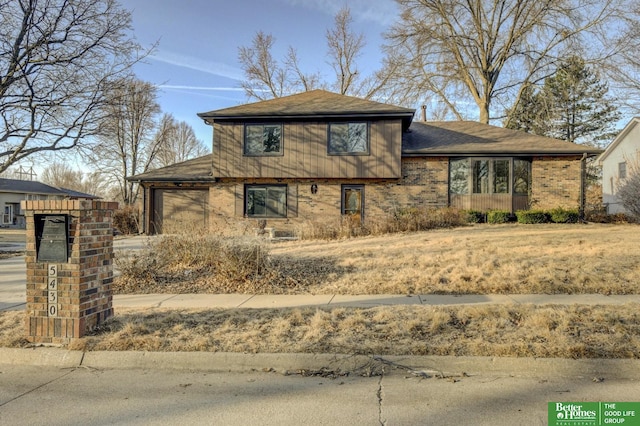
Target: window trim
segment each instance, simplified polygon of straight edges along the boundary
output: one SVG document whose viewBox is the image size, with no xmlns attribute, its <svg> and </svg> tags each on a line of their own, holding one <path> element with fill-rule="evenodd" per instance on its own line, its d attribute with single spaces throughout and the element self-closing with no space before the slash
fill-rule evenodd
<svg viewBox="0 0 640 426">
<path fill-rule="evenodd" d="M 244 198 L 243 202 L 244 206 L 244 216 L 248 218 L 265 219 L 286 219 L 289 214 L 289 189 L 287 184 L 244 184 Z M 249 191 L 252 189 L 259 189 L 261 188 L 267 190 L 266 196 L 268 199 L 268 189 L 276 187 L 280 189 L 284 189 L 284 194 L 285 198 L 284 203 L 284 215 L 270 215 L 266 214 L 262 215 L 249 214 L 249 208 L 248 204 L 249 198 Z"/>
<path fill-rule="evenodd" d="M 366 156 L 370 155 L 371 149 L 370 144 L 371 146 L 370 137 L 371 123 L 368 121 L 336 121 L 334 122 L 329 122 L 327 126 L 327 155 L 332 156 Z M 365 124 L 366 134 L 366 151 L 338 151 L 332 150 L 331 137 L 331 129 L 332 125 L 346 125 L 348 126 L 352 124 Z"/>
<path fill-rule="evenodd" d="M 243 156 L 248 157 L 265 157 L 284 156 L 284 127 L 283 123 L 244 123 L 243 130 Z M 263 151 L 260 153 L 254 153 L 248 152 L 247 148 L 247 144 L 248 140 L 247 137 L 248 129 L 251 127 L 258 127 L 258 126 L 262 127 L 264 133 L 264 126 L 271 126 L 273 127 L 278 126 L 280 129 L 280 150 L 273 152 L 267 152 Z"/>
</svg>

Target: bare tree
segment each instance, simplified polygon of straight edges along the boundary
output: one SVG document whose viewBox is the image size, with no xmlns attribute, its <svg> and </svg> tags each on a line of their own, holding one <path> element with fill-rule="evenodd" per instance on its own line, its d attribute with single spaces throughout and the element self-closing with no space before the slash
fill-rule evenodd
<svg viewBox="0 0 640 426">
<path fill-rule="evenodd" d="M 102 124 L 102 130 L 98 143 L 92 150 L 84 152 L 85 158 L 108 177 L 109 184 L 119 187 L 119 197 L 125 204 L 134 204 L 137 200 L 139 190 L 137 182 L 127 181 L 128 177 L 148 171 L 159 152 L 161 141 L 153 137 L 156 127 L 156 118 L 160 111 L 157 101 L 157 88 L 149 83 L 134 79 L 127 79 L 114 84 L 109 94 L 110 101 L 106 108 L 106 117 Z"/>
<path fill-rule="evenodd" d="M 397 0 L 402 10 L 401 19 L 386 35 L 388 42 L 386 64 L 396 70 L 393 84 L 388 87 L 389 96 L 409 104 L 428 98 L 447 108 L 450 114 L 459 119 L 466 118 L 470 105 L 476 105 L 480 122 L 487 123 L 501 113 L 495 114 L 496 104 L 504 109 L 517 104 L 524 88 L 543 80 L 552 73 L 558 60 L 569 53 L 588 52 L 583 47 L 587 44 L 593 61 L 614 55 L 618 47 L 611 40 L 618 39 L 629 22 L 620 20 L 621 3 L 631 3 L 624 0 L 568 0 Z"/>
<path fill-rule="evenodd" d="M 48 167 L 44 169 L 40 177 L 41 182 L 60 188 L 69 189 L 97 196 L 104 196 L 108 189 L 103 178 L 99 172 L 85 173 L 79 170 L 75 170 L 68 163 L 56 161 Z"/>
<path fill-rule="evenodd" d="M 620 182 L 618 184 L 618 198 L 620 199 L 623 206 L 636 220 L 640 220 L 640 161 L 632 161 L 628 166 L 629 170 L 628 177 Z"/>
<path fill-rule="evenodd" d="M 165 113 L 161 119 L 155 134 L 154 138 L 159 147 L 154 166 L 162 167 L 181 162 L 194 158 L 202 156 L 209 152 L 206 146 L 201 140 L 197 139 L 193 128 L 187 123 L 183 121 L 178 121 L 170 114 Z"/>
<path fill-rule="evenodd" d="M 360 55 L 365 44 L 364 34 L 355 34 L 351 30 L 352 19 L 349 8 L 343 7 L 336 15 L 334 21 L 334 28 L 327 30 L 326 37 L 328 48 L 329 63 L 335 72 L 336 78 L 336 82 L 335 86 L 339 93 L 346 94 L 355 89 L 355 87 L 359 78 L 359 74 L 356 63 L 356 59 Z"/>
<path fill-rule="evenodd" d="M 344 7 L 335 15 L 333 28 L 327 30 L 326 34 L 328 63 L 335 73 L 335 79 L 324 79 L 320 72 L 304 73 L 299 63 L 296 50 L 290 46 L 284 61 L 278 61 L 271 53 L 275 40 L 272 36 L 259 31 L 254 38 L 251 47 L 239 47 L 239 60 L 245 74 L 245 79 L 241 84 L 250 99 L 264 100 L 302 91 L 307 91 L 319 88 L 331 87 L 340 93 L 360 96 L 366 98 L 373 98 L 384 88 L 395 69 L 389 67 L 363 76 L 357 66 L 357 59 L 361 54 L 365 44 L 364 35 L 353 32 L 351 27 L 353 22 L 349 8 Z"/>
<path fill-rule="evenodd" d="M 138 45 L 130 36 L 130 14 L 119 6 L 116 0 L 0 0 L 0 121 L 0 172 L 31 155 L 48 151 L 69 150 L 98 133 L 103 107 L 106 100 L 105 91 L 114 80 L 128 74 L 140 51 Z"/>
</svg>

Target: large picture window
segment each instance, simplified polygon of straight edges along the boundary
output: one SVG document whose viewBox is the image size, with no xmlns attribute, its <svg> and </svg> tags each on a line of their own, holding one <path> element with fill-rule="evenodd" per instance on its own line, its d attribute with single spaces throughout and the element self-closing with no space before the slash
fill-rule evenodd
<svg viewBox="0 0 640 426">
<path fill-rule="evenodd" d="M 282 124 L 249 124 L 245 125 L 244 146 L 244 155 L 257 156 L 283 155 L 282 130 Z"/>
<path fill-rule="evenodd" d="M 351 122 L 347 123 L 329 123 L 328 148 L 329 154 L 340 155 L 369 154 L 369 146 L 368 123 L 364 122 Z"/>
<path fill-rule="evenodd" d="M 245 210 L 246 216 L 256 218 L 282 218 L 287 217 L 287 185 L 247 185 L 245 188 Z"/>
<path fill-rule="evenodd" d="M 449 174 L 449 190 L 451 194 L 463 195 L 468 194 L 511 194 L 524 195 L 528 194 L 530 186 L 530 161 L 521 159 L 460 158 L 451 160 Z"/>
</svg>

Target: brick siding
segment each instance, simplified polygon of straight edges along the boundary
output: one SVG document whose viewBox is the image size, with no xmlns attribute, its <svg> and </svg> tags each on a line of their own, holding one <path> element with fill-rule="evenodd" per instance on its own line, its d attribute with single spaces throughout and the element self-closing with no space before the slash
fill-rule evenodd
<svg viewBox="0 0 640 426">
<path fill-rule="evenodd" d="M 532 176 L 531 199 L 531 207 L 537 209 L 550 209 L 558 207 L 569 208 L 578 208 L 580 204 L 581 180 L 581 164 L 580 157 L 537 157 L 533 159 L 531 172 Z"/>
</svg>

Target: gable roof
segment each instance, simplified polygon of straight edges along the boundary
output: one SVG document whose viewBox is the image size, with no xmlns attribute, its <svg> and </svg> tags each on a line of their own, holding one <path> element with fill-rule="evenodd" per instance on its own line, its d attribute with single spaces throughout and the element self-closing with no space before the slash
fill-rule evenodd
<svg viewBox="0 0 640 426">
<path fill-rule="evenodd" d="M 206 182 L 215 180 L 212 176 L 212 153 L 204 156 L 160 168 L 127 178 L 127 180 L 134 181 L 157 181 L 196 182 Z"/>
<path fill-rule="evenodd" d="M 36 181 L 32 181 L 13 179 L 8 179 L 0 178 L 0 192 L 11 193 L 18 193 L 44 195 L 51 195 L 62 196 L 72 198 L 81 198 L 96 199 L 100 197 L 94 195 L 88 194 L 73 190 L 55 187 Z"/>
<path fill-rule="evenodd" d="M 252 119 L 290 119 L 314 117 L 319 118 L 347 118 L 354 117 L 361 118 L 372 117 L 381 118 L 388 117 L 401 118 L 407 129 L 413 117 L 415 110 L 344 95 L 318 89 L 293 95 L 197 114 L 209 124 L 219 120 Z"/>
<path fill-rule="evenodd" d="M 422 122 L 414 121 L 408 131 L 403 134 L 402 151 L 403 156 L 431 155 L 436 156 L 481 156 L 485 155 L 498 156 L 503 155 L 507 156 L 546 155 L 581 155 L 585 153 L 589 155 L 599 154 L 602 150 L 588 146 L 540 136 L 472 121 Z"/>
<path fill-rule="evenodd" d="M 599 163 L 602 163 L 607 156 L 616 149 L 616 148 L 625 138 L 638 123 L 640 123 L 640 117 L 633 117 L 630 121 L 624 128 L 607 147 L 605 150 L 598 158 Z"/>
</svg>

